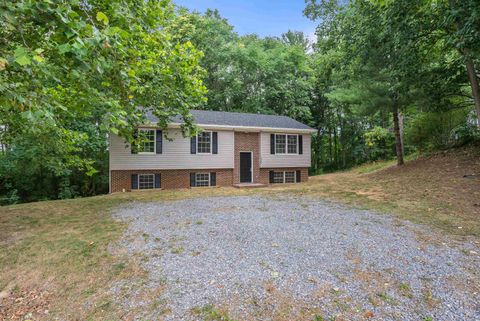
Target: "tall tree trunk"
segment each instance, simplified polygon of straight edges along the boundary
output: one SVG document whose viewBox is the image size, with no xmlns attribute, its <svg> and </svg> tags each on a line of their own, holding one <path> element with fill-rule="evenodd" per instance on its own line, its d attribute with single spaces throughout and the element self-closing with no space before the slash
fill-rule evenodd
<svg viewBox="0 0 480 321">
<path fill-rule="evenodd" d="M 392 110 L 394 126 L 395 142 L 397 161 L 397 165 L 400 166 L 404 164 L 403 146 L 402 131 L 400 128 L 399 112 L 398 103 L 398 99 L 396 96 L 393 100 L 393 110 Z"/>
<path fill-rule="evenodd" d="M 472 93 L 476 109 L 477 117 L 477 126 L 480 127 L 480 88 L 478 79 L 476 73 L 475 67 L 469 48 L 462 48 L 464 49 L 459 49 L 460 53 L 464 56 L 466 65 L 467 72 L 472 91 Z M 458 10 L 458 8 L 462 3 L 462 1 L 449 0 L 450 8 L 453 11 Z M 462 29 L 462 25 L 466 22 L 459 20 L 457 17 L 454 22 L 457 31 Z M 459 39 L 460 42 L 465 39 Z"/>
<path fill-rule="evenodd" d="M 332 138 L 331 127 L 329 127 L 329 160 L 330 166 L 333 162 L 332 157 Z"/>
<path fill-rule="evenodd" d="M 480 127 L 480 87 L 478 78 L 477 78 L 475 66 L 473 60 L 470 55 L 468 51 L 469 50 L 463 50 L 464 55 L 466 60 L 466 66 L 469 79 L 472 91 L 472 93 L 476 109 L 477 117 L 477 126 Z"/>
<path fill-rule="evenodd" d="M 335 123 L 334 132 L 334 152 L 335 166 L 337 170 L 338 168 L 338 143 L 337 130 L 337 126 Z"/>
<path fill-rule="evenodd" d="M 323 162 L 323 157 L 322 138 L 322 129 L 319 127 L 317 131 L 317 154 L 316 171 L 318 172 L 319 168 L 320 170 L 321 165 Z"/>
</svg>

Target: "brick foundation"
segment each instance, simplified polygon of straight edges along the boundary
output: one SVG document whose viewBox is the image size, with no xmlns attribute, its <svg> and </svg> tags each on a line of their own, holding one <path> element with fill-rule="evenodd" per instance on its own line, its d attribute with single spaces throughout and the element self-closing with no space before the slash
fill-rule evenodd
<svg viewBox="0 0 480 321">
<path fill-rule="evenodd" d="M 137 173 L 138 174 L 161 174 L 161 185 L 162 189 L 167 189 L 190 188 L 190 172 L 216 172 L 216 186 L 224 187 L 233 185 L 233 169 L 206 169 L 204 170 L 113 170 L 110 172 L 111 178 L 111 193 L 126 191 L 131 191 L 131 174 Z"/>
<path fill-rule="evenodd" d="M 261 168 L 260 171 L 260 178 L 259 183 L 265 184 L 269 184 L 269 172 L 273 170 L 274 171 L 295 171 L 300 170 L 301 172 L 301 182 L 307 182 L 308 180 L 308 168 L 304 167 L 305 168 Z"/>
</svg>

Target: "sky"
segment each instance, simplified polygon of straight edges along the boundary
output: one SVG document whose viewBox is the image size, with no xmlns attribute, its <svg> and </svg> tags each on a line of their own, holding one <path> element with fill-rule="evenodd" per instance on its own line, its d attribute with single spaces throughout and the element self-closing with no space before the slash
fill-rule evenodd
<svg viewBox="0 0 480 321">
<path fill-rule="evenodd" d="M 303 10 L 305 7 L 305 0 L 172 0 L 177 4 L 203 13 L 207 8 L 218 9 L 222 17 L 226 18 L 240 35 L 251 33 L 255 33 L 263 37 L 268 36 L 279 36 L 289 29 L 299 31 L 303 31 L 310 39 L 314 40 L 314 33 L 316 24 L 303 16 Z"/>
</svg>

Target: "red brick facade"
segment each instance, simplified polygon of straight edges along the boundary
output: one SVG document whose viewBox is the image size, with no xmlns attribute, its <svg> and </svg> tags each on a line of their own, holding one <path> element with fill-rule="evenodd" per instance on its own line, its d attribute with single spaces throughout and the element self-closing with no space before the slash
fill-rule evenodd
<svg viewBox="0 0 480 321">
<path fill-rule="evenodd" d="M 233 169 L 217 169 L 195 170 L 190 170 L 185 170 L 113 170 L 110 172 L 111 182 L 111 192 L 131 191 L 131 174 L 161 174 L 161 189 L 167 189 L 190 188 L 190 173 L 194 172 L 198 173 L 205 172 L 216 172 L 216 186 L 233 186 Z"/>
<path fill-rule="evenodd" d="M 253 183 L 259 183 L 260 177 L 260 133 L 249 133 L 235 132 L 235 155 L 233 176 L 233 180 L 234 184 L 240 183 L 240 152 L 253 152 L 253 160 L 252 177 Z"/>
</svg>

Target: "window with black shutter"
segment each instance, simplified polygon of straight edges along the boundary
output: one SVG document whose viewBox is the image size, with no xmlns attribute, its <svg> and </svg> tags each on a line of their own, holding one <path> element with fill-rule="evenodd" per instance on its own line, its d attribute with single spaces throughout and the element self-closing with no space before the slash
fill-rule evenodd
<svg viewBox="0 0 480 321">
<path fill-rule="evenodd" d="M 303 154 L 303 135 L 299 135 L 298 138 L 298 144 L 299 152 L 298 152 L 300 155 Z"/>
<path fill-rule="evenodd" d="M 301 172 L 302 171 L 298 170 L 296 172 L 296 182 L 299 183 L 301 182 Z"/>
<path fill-rule="evenodd" d="M 163 139 L 162 130 L 156 130 L 156 154 L 162 154 L 163 150 Z"/>
<path fill-rule="evenodd" d="M 138 189 L 138 174 L 131 174 L 131 189 Z"/>
<path fill-rule="evenodd" d="M 161 188 L 161 174 L 155 174 L 155 188 Z"/>
<path fill-rule="evenodd" d="M 275 154 L 275 134 L 271 134 L 270 137 L 270 154 Z"/>
<path fill-rule="evenodd" d="M 190 173 L 190 187 L 195 187 L 196 185 L 196 173 Z"/>
<path fill-rule="evenodd" d="M 212 154 L 218 154 L 218 132 L 212 132 Z"/>
<path fill-rule="evenodd" d="M 211 172 L 210 175 L 210 186 L 216 186 L 216 172 Z"/>
<path fill-rule="evenodd" d="M 191 147 L 190 145 L 191 149 L 191 154 L 196 154 L 196 144 L 197 146 L 196 136 L 192 136 L 194 137 L 191 137 L 191 145 L 190 143 Z"/>
</svg>

